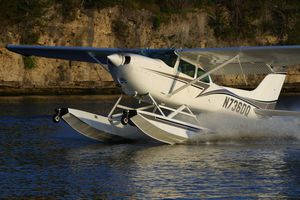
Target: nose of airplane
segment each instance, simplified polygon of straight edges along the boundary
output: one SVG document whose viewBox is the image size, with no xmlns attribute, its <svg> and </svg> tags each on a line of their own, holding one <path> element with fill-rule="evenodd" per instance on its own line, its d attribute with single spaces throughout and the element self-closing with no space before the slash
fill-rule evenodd
<svg viewBox="0 0 300 200">
<path fill-rule="evenodd" d="M 108 60 L 114 65 L 116 66 L 120 66 L 124 64 L 124 60 L 125 60 L 123 55 L 117 54 L 113 54 L 108 56 L 107 55 Z"/>
</svg>

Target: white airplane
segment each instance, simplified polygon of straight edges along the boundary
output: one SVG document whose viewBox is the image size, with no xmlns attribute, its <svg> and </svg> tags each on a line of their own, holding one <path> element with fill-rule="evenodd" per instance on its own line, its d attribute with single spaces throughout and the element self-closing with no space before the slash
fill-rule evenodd
<svg viewBox="0 0 300 200">
<path fill-rule="evenodd" d="M 275 72 L 274 67 L 279 67 L 296 64 L 300 64 L 300 46 L 238 47 L 220 48 L 172 49 L 122 49 L 108 48 L 45 46 L 13 45 L 7 45 L 8 50 L 27 56 L 31 55 L 52 58 L 86 62 L 97 63 L 104 67 L 112 76 L 114 80 L 121 88 L 125 94 L 138 100 L 135 107 L 131 107 L 121 104 L 122 94 L 108 115 L 104 116 L 70 108 L 57 108 L 53 120 L 58 123 L 61 118 L 73 128 L 82 134 L 93 139 L 108 143 L 147 140 L 151 138 L 167 144 L 186 143 L 192 138 L 205 133 L 209 133 L 215 131 L 203 127 L 196 118 L 198 114 L 211 112 L 224 113 L 245 118 L 256 118 L 276 116 L 300 116 L 300 112 L 292 111 L 274 110 L 278 98 L 285 79 L 286 74 L 281 72 Z M 221 86 L 214 83 L 210 75 L 217 74 L 267 74 L 257 88 L 251 91 Z"/>
</svg>

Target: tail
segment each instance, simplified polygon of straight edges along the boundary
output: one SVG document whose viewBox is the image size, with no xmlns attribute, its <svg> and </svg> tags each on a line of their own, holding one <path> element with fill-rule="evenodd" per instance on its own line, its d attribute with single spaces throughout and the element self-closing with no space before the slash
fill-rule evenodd
<svg viewBox="0 0 300 200">
<path fill-rule="evenodd" d="M 257 106 L 258 108 L 263 109 L 274 109 L 276 105 L 279 96 L 286 76 L 286 74 L 280 73 L 273 73 L 275 74 L 270 74 L 266 76 L 258 86 L 257 88 L 251 91 L 244 90 L 231 88 L 226 88 L 226 89 L 239 96 L 243 97 L 247 99 Z"/>
<path fill-rule="evenodd" d="M 259 85 L 257 88 L 250 92 L 250 94 L 251 98 L 256 100 L 261 101 L 268 102 L 277 101 L 281 91 L 286 75 L 286 74 L 279 73 L 277 74 L 271 74 L 267 75 Z"/>
</svg>

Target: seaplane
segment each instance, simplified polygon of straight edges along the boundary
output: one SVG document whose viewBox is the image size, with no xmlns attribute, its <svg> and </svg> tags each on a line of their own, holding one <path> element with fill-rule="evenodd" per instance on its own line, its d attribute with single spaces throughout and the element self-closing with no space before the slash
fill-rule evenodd
<svg viewBox="0 0 300 200">
<path fill-rule="evenodd" d="M 197 115 L 212 112 L 233 115 L 243 119 L 262 118 L 276 116 L 300 116 L 300 111 L 275 110 L 276 103 L 280 94 L 286 76 L 286 72 L 275 70 L 288 65 L 300 64 L 300 46 L 269 46 L 247 47 L 203 48 L 194 48 L 136 49 L 81 47 L 51 46 L 17 45 L 6 45 L 7 50 L 26 56 L 36 56 L 57 59 L 95 63 L 101 66 L 110 73 L 115 83 L 121 88 L 123 92 L 109 113 L 105 116 L 72 108 L 56 108 L 53 118 L 54 122 L 60 122 L 61 119 L 81 134 L 104 143 L 117 143 L 152 140 L 168 144 L 176 144 L 187 143 L 190 139 L 203 134 L 213 133 L 214 130 L 207 128 L 198 121 Z M 239 74 L 245 77 L 249 74 L 265 74 L 264 78 L 254 90 L 248 90 L 222 86 L 214 83 L 212 76 L 218 74 L 224 75 L 231 74 Z M 134 105 L 124 105 L 124 96 L 135 100 Z"/>
</svg>

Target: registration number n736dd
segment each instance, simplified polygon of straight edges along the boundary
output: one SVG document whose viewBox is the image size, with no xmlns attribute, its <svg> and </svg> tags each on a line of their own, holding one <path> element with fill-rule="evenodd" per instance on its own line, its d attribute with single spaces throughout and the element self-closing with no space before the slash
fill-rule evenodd
<svg viewBox="0 0 300 200">
<path fill-rule="evenodd" d="M 251 106 L 245 103 L 229 97 L 226 97 L 223 104 L 223 108 L 225 108 L 232 111 L 233 112 L 235 112 L 242 115 L 248 116 L 250 112 L 251 108 Z"/>
</svg>

